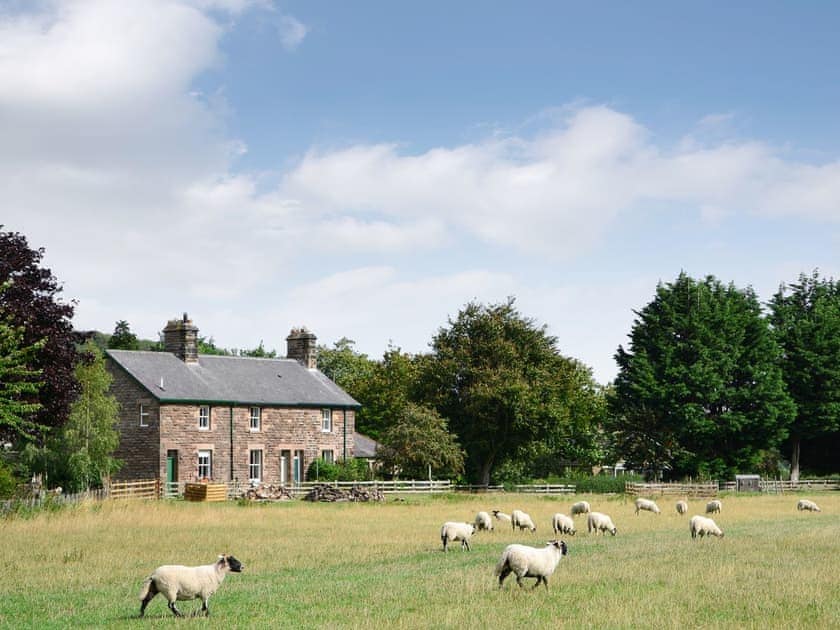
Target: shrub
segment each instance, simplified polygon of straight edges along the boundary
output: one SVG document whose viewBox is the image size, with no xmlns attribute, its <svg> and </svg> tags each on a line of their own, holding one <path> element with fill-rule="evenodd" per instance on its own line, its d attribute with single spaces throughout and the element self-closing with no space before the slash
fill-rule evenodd
<svg viewBox="0 0 840 630">
<path fill-rule="evenodd" d="M 351 459 L 344 462 L 332 463 L 321 460 L 314 460 L 308 468 L 306 477 L 308 481 L 323 481 L 327 482 L 336 481 L 362 481 L 371 480 L 373 477 L 365 460 L 357 459 Z"/>
</svg>

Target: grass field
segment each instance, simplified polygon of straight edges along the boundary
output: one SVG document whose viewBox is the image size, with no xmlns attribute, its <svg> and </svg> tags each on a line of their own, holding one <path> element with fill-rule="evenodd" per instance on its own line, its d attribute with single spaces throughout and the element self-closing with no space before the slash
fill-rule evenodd
<svg viewBox="0 0 840 630">
<path fill-rule="evenodd" d="M 688 516 L 677 516 L 671 499 L 658 499 L 663 514 L 635 513 L 629 497 L 593 495 L 558 498 L 506 494 L 407 498 L 382 504 L 206 504 L 175 501 L 142 503 L 108 502 L 0 522 L 0 628 L 175 627 L 268 628 L 590 628 L 840 628 L 840 493 L 810 493 L 824 511 L 804 514 L 795 509 L 797 499 L 807 495 L 724 496 L 723 513 L 714 517 L 726 534 L 725 539 L 691 540 L 687 518 L 702 511 L 705 502 L 691 500 Z M 564 537 L 570 549 L 546 589 L 520 590 L 511 577 L 500 592 L 492 570 L 505 545 L 518 541 L 540 546 L 551 536 L 550 516 L 582 498 L 612 516 L 619 530 L 616 538 L 587 535 L 584 516 L 576 517 L 578 535 Z M 138 594 L 145 577 L 159 564 L 209 564 L 222 552 L 232 553 L 246 565 L 243 574 L 231 574 L 210 601 L 211 618 L 174 619 L 159 595 L 140 620 Z M 438 530 L 444 520 L 472 520 L 477 510 L 529 511 L 539 528 L 535 534 L 499 530 L 475 535 L 471 552 L 442 553 Z M 178 604 L 187 615 L 200 609 L 200 600 Z"/>
</svg>

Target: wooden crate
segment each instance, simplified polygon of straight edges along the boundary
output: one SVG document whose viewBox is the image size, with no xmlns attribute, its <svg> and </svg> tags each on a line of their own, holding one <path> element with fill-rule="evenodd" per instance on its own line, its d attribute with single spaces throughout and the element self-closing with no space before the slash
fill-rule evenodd
<svg viewBox="0 0 840 630">
<path fill-rule="evenodd" d="M 184 499 L 188 501 L 225 501 L 227 498 L 227 485 L 222 483 L 186 483 L 184 489 Z"/>
</svg>

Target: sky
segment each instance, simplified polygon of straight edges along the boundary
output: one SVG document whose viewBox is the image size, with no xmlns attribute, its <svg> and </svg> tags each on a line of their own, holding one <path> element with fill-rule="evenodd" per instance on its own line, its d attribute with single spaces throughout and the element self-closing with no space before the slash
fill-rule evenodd
<svg viewBox="0 0 840 630">
<path fill-rule="evenodd" d="M 121 319 L 141 338 L 156 339 L 166 322 L 187 312 L 200 332 L 221 347 L 284 349 L 290 328 L 307 326 L 324 346 L 349 337 L 358 351 L 378 359 L 390 345 L 411 353 L 427 352 L 433 336 L 470 301 L 493 304 L 515 297 L 518 310 L 556 337 L 559 351 L 586 364 L 602 385 L 616 377 L 615 351 L 627 342 L 637 312 L 653 299 L 657 283 L 674 281 L 681 272 L 755 290 L 762 303 L 802 273 L 840 278 L 840 5 L 828 2 L 425 2 L 220 0 L 0 0 L 0 226 L 24 235 L 63 287 L 61 299 L 75 302 L 75 328 L 110 333 Z"/>
</svg>

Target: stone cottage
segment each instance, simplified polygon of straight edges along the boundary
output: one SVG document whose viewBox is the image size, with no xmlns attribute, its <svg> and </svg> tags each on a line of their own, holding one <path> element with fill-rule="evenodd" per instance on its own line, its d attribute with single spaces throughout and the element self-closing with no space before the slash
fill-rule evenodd
<svg viewBox="0 0 840 630">
<path fill-rule="evenodd" d="M 114 380 L 110 389 L 120 404 L 120 442 L 115 456 L 124 462 L 117 479 L 159 478 L 170 483 L 202 480 L 290 485 L 303 480 L 308 466 L 317 458 L 331 462 L 353 457 L 355 412 L 359 404 L 316 368 L 316 336 L 304 328 L 292 330 L 287 339 L 287 359 L 200 355 L 197 351 L 198 329 L 185 313 L 183 318 L 169 321 L 163 331 L 165 352 L 108 350 L 106 364 Z"/>
</svg>

